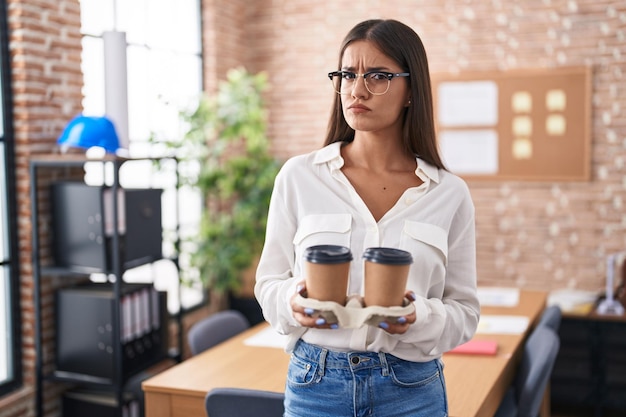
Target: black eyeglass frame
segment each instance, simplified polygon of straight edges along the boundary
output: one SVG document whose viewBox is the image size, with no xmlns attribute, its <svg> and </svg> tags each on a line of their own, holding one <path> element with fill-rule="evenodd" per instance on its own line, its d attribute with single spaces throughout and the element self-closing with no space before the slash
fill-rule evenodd
<svg viewBox="0 0 626 417">
<path fill-rule="evenodd" d="M 361 74 L 356 73 L 349 71 L 333 71 L 328 73 L 328 76 L 331 82 L 333 82 L 333 78 L 337 76 L 342 78 L 348 75 L 349 79 L 356 80 L 357 76 L 362 76 L 364 80 L 366 88 L 371 94 L 376 95 L 382 95 L 388 92 L 391 80 L 396 77 L 409 77 L 410 73 L 406 72 L 398 73 L 394 73 L 383 71 L 371 71 Z M 383 75 L 387 78 L 388 82 L 388 87 L 384 92 L 380 93 L 375 93 L 370 90 L 367 83 L 367 76 L 372 74 L 378 74 Z M 338 94 L 346 94 L 340 92 L 335 89 Z"/>
</svg>

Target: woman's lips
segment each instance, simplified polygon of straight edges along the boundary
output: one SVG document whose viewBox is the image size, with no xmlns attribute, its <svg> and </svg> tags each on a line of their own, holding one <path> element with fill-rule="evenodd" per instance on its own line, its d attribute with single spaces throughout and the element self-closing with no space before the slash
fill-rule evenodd
<svg viewBox="0 0 626 417">
<path fill-rule="evenodd" d="M 362 105 L 355 104 L 348 107 L 348 109 L 352 111 L 354 113 L 364 113 L 370 111 L 371 109 L 366 106 Z"/>
</svg>

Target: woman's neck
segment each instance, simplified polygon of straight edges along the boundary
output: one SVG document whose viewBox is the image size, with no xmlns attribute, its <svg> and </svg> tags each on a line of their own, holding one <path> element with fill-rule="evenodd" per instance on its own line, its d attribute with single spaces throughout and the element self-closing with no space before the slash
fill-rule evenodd
<svg viewBox="0 0 626 417">
<path fill-rule="evenodd" d="M 342 154 L 347 164 L 357 167 L 368 169 L 376 172 L 389 171 L 403 171 L 409 169 L 415 169 L 415 156 L 406 154 L 403 148 L 400 138 L 384 137 L 366 132 L 358 132 L 352 142 L 343 147 Z"/>
</svg>

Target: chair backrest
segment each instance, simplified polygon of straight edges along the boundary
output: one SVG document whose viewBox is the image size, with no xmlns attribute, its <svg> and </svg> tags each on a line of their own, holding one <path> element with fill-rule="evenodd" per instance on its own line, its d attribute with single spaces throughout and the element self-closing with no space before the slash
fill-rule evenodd
<svg viewBox="0 0 626 417">
<path fill-rule="evenodd" d="M 556 305 L 551 305 L 546 308 L 542 314 L 538 323 L 538 327 L 544 325 L 549 327 L 555 331 L 558 335 L 562 317 L 562 312 L 560 307 Z"/>
<path fill-rule="evenodd" d="M 556 332 L 547 326 L 537 326 L 532 332 L 525 345 L 522 359 L 515 382 L 515 392 L 516 402 L 518 406 L 517 417 L 537 417 L 539 412 L 544 395 L 556 358 L 560 344 L 559 338 Z"/>
<path fill-rule="evenodd" d="M 216 388 L 207 393 L 205 400 L 205 405 L 206 411 L 209 417 L 282 417 L 284 412 L 284 394 L 274 392 L 258 390 L 235 388 Z"/>
<path fill-rule="evenodd" d="M 231 337 L 236 335 L 249 328 L 250 324 L 243 314 L 235 310 L 225 310 L 212 314 L 212 315 L 197 322 L 189 328 L 187 339 L 192 354 L 195 355 L 226 340 Z"/>
</svg>

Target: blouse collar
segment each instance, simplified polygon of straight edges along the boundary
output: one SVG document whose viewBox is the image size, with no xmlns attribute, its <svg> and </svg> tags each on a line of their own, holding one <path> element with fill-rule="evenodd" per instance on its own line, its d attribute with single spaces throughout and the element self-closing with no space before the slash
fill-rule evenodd
<svg viewBox="0 0 626 417">
<path fill-rule="evenodd" d="M 314 164 L 323 164 L 328 163 L 332 170 L 338 170 L 342 168 L 344 164 L 344 160 L 341 156 L 340 149 L 343 143 L 340 141 L 329 144 L 315 153 L 314 160 Z M 415 173 L 423 182 L 430 182 L 427 180 L 431 180 L 437 183 L 440 181 L 439 169 L 418 157 L 416 155 L 417 167 Z"/>
</svg>

